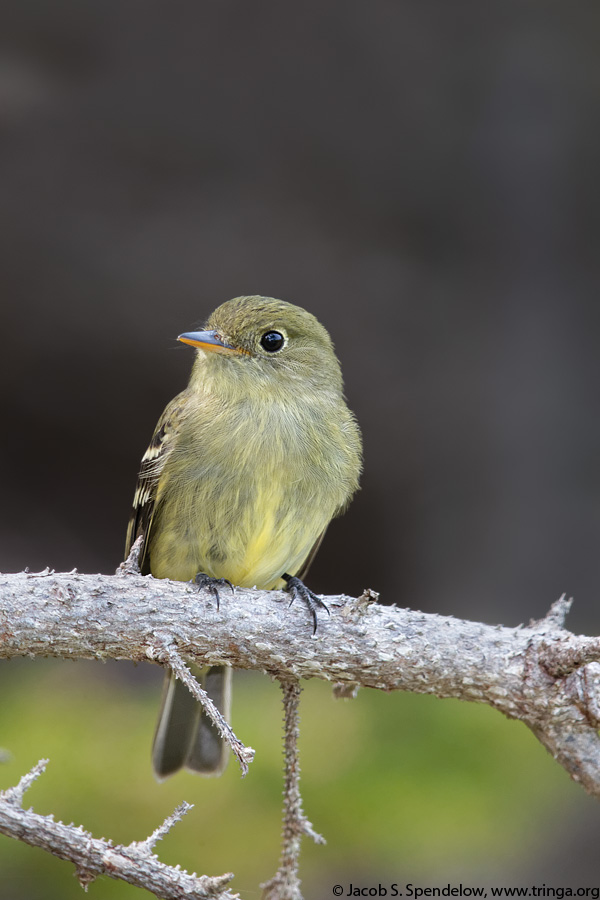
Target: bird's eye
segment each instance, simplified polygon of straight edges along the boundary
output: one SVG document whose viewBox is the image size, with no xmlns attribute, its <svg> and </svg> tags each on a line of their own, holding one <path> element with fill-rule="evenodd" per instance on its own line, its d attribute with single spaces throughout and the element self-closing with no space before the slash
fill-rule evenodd
<svg viewBox="0 0 600 900">
<path fill-rule="evenodd" d="M 271 353 L 280 350 L 283 346 L 285 342 L 285 338 L 280 332 L 274 331 L 268 331 L 261 337 L 260 344 L 264 350 Z"/>
</svg>

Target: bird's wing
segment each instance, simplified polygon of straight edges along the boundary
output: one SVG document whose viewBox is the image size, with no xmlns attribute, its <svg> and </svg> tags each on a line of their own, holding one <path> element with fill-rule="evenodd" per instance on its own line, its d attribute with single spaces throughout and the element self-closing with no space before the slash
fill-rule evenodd
<svg viewBox="0 0 600 900">
<path fill-rule="evenodd" d="M 134 496 L 133 505 L 126 536 L 125 558 L 126 559 L 135 540 L 142 534 L 144 540 L 139 559 L 141 574 L 149 574 L 149 568 L 146 562 L 150 533 L 155 510 L 158 485 L 166 461 L 172 450 L 184 412 L 187 398 L 184 392 L 173 399 L 164 411 L 158 422 L 149 445 L 142 459 Z"/>
</svg>

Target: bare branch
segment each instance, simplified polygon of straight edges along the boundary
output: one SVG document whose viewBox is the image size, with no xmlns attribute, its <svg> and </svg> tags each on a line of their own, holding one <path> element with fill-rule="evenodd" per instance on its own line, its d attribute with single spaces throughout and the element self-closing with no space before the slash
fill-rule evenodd
<svg viewBox="0 0 600 900">
<path fill-rule="evenodd" d="M 220 735 L 230 746 L 240 765 L 243 777 L 247 774 L 249 765 L 254 759 L 255 751 L 251 748 L 245 746 L 237 737 L 229 724 L 210 697 L 194 677 L 174 647 L 165 647 L 162 655 L 162 659 L 182 682 L 186 685 L 192 694 L 201 704 L 205 712 L 210 718 Z"/>
<path fill-rule="evenodd" d="M 84 888 L 102 874 L 147 890 L 163 900 L 239 900 L 239 895 L 231 893 L 226 887 L 233 876 L 229 874 L 214 877 L 191 875 L 181 868 L 164 865 L 151 851 L 154 845 L 192 806 L 184 803 L 145 841 L 133 842 L 126 846 L 95 838 L 81 827 L 56 822 L 52 816 L 43 816 L 22 808 L 23 794 L 46 768 L 47 760 L 41 760 L 16 786 L 0 793 L 0 832 L 45 850 L 62 859 L 70 861 L 75 865 L 78 879 Z"/>
<path fill-rule="evenodd" d="M 187 812 L 193 809 L 193 805 L 183 801 L 165 821 L 159 826 L 155 830 L 150 836 L 143 841 L 137 842 L 133 842 L 128 846 L 137 848 L 140 852 L 149 853 L 153 850 L 156 843 L 166 835 L 176 823 L 180 821 Z"/>
<path fill-rule="evenodd" d="M 375 604 L 373 591 L 356 599 L 343 596 L 326 598 L 332 616 L 321 618 L 315 636 L 303 609 L 290 609 L 286 593 L 240 589 L 217 608 L 213 596 L 193 585 L 132 575 L 118 576 L 59 574 L 49 571 L 0 576 L 0 658 L 41 655 L 68 658 L 122 658 L 178 665 L 174 654 L 201 666 L 223 664 L 264 671 L 284 681 L 314 676 L 338 684 L 337 693 L 351 691 L 356 684 L 388 691 L 398 689 L 489 704 L 510 717 L 524 721 L 572 777 L 594 795 L 600 797 L 600 639 L 573 635 L 562 627 L 569 603 L 564 597 L 555 603 L 545 619 L 515 628 L 488 625 Z"/>
<path fill-rule="evenodd" d="M 49 761 L 48 759 L 42 759 L 35 765 L 31 771 L 22 777 L 17 785 L 13 787 L 0 792 L 0 799 L 9 804 L 16 807 L 22 806 L 24 794 L 44 771 Z"/>
<path fill-rule="evenodd" d="M 281 681 L 284 707 L 285 775 L 284 792 L 284 812 L 282 842 L 282 851 L 279 868 L 275 876 L 268 882 L 262 885 L 264 900 L 302 900 L 298 871 L 301 837 L 306 834 L 317 843 L 325 843 L 324 838 L 315 831 L 303 811 L 299 785 L 300 779 L 300 770 L 298 749 L 299 727 L 299 705 L 301 690 L 298 680 Z"/>
</svg>

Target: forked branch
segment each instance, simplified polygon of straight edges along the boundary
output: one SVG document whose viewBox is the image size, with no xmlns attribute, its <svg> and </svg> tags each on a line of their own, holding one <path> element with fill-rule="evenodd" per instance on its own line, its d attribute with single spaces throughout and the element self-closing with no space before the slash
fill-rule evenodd
<svg viewBox="0 0 600 900">
<path fill-rule="evenodd" d="M 47 760 L 41 760 L 16 786 L 0 793 L 0 832 L 39 847 L 58 857 L 74 863 L 79 883 L 86 889 L 91 882 L 102 875 L 146 889 L 164 900 L 237 900 L 238 896 L 226 889 L 233 875 L 229 874 L 213 877 L 192 875 L 180 868 L 164 865 L 153 852 L 154 845 L 193 807 L 185 802 L 144 841 L 115 846 L 111 841 L 95 838 L 83 828 L 56 822 L 52 816 L 43 816 L 22 808 L 23 797 L 26 791 L 46 768 Z"/>
</svg>

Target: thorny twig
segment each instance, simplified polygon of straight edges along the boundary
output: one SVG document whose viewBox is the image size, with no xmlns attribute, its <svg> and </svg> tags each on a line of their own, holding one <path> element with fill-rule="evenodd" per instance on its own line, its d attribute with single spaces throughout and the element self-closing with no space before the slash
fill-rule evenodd
<svg viewBox="0 0 600 900">
<path fill-rule="evenodd" d="M 262 885 L 264 892 L 264 900 L 302 900 L 298 872 L 301 838 L 305 834 L 318 843 L 325 844 L 324 838 L 315 831 L 303 811 L 299 784 L 300 780 L 300 771 L 298 747 L 299 729 L 299 706 L 301 687 L 297 680 L 282 681 L 281 685 L 283 694 L 284 712 L 284 745 L 285 759 L 284 810 L 282 836 L 282 850 L 279 869 L 274 877 L 268 882 Z"/>
<path fill-rule="evenodd" d="M 252 748 L 246 746 L 237 738 L 230 725 L 206 692 L 194 677 L 178 652 L 172 647 L 165 646 L 163 653 L 163 659 L 178 678 L 185 684 L 196 700 L 201 703 L 204 711 L 209 717 L 217 729 L 218 733 L 230 746 L 239 763 L 243 776 L 247 775 L 249 764 L 254 760 L 255 752 Z"/>
<path fill-rule="evenodd" d="M 109 840 L 95 838 L 81 827 L 56 822 L 52 816 L 43 816 L 22 808 L 24 794 L 31 785 L 44 771 L 48 761 L 42 759 L 30 772 L 21 778 L 19 784 L 0 793 L 0 832 L 41 848 L 62 859 L 70 861 L 75 865 L 78 879 L 84 888 L 101 875 L 126 882 L 149 891 L 159 898 L 166 900 L 238 900 L 238 895 L 226 890 L 233 874 L 212 877 L 190 874 L 179 867 L 173 867 L 162 863 L 152 851 L 155 844 L 193 807 L 184 802 L 146 840 L 125 845 L 115 845 Z"/>
</svg>

